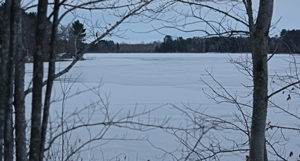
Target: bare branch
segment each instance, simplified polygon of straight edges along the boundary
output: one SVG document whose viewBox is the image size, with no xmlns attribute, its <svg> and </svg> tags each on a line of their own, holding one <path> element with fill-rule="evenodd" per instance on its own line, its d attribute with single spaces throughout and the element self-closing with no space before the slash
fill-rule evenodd
<svg viewBox="0 0 300 161">
<path fill-rule="evenodd" d="M 151 3 L 153 1 L 148 1 L 138 7 L 130 11 L 122 18 L 113 25 L 103 33 L 103 34 L 87 45 L 83 51 L 80 52 L 82 53 L 76 53 L 76 55 L 73 59 L 72 63 L 67 67 L 63 70 L 54 75 L 54 79 L 55 79 L 63 75 L 69 71 L 81 58 L 86 51 L 93 45 L 98 41 L 100 40 L 111 33 L 114 29 L 127 19 L 134 15 L 140 10 L 144 7 Z M 33 88 L 30 88 L 25 91 L 25 96 L 30 93 L 32 92 Z M 46 79 L 43 83 L 43 86 L 47 84 L 47 80 Z"/>
<path fill-rule="evenodd" d="M 296 81 L 298 82 L 295 82 L 285 86 L 286 87 L 283 87 L 280 89 L 274 92 L 267 97 L 269 98 L 278 93 L 290 87 L 300 83 L 300 81 Z"/>
</svg>

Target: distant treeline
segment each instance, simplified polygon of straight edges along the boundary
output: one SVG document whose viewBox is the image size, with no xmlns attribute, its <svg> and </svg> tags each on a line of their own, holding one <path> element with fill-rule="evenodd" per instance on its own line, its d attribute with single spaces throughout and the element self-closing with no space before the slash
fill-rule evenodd
<svg viewBox="0 0 300 161">
<path fill-rule="evenodd" d="M 249 37 L 242 36 L 228 37 L 194 37 L 185 39 L 181 37 L 174 38 L 168 34 L 162 41 L 156 41 L 149 43 L 130 44 L 124 43 L 116 43 L 112 41 L 102 40 L 91 46 L 87 52 L 102 53 L 172 53 L 204 53 L 209 52 L 232 53 L 249 53 L 251 48 Z M 67 26 L 60 25 L 58 29 L 56 48 L 57 53 L 66 53 L 66 57 L 71 57 L 86 46 L 86 36 L 84 24 L 78 20 Z M 269 41 L 268 48 L 270 53 L 293 53 L 300 53 L 300 30 L 287 30 L 283 29 L 280 33 L 279 36 L 269 37 Z M 20 35 L 22 39 L 22 44 L 26 52 L 26 57 L 30 59 L 35 51 L 36 47 L 35 44 L 35 32 L 37 21 L 37 12 L 26 12 L 22 9 L 22 31 Z M 2 42 L 2 29 L 4 8 L 3 3 L 0 6 L 0 46 Z M 52 23 L 49 19 L 46 23 L 47 26 L 46 31 L 46 39 L 50 40 L 52 27 Z M 50 49 L 49 43 L 46 43 L 44 49 L 46 52 Z M 45 58 L 46 59 L 50 56 L 46 53 Z"/>
<path fill-rule="evenodd" d="M 176 39 L 169 35 L 167 35 L 162 42 L 156 42 L 145 44 L 128 44 L 124 43 L 120 44 L 110 41 L 102 40 L 92 46 L 88 52 L 113 53 L 154 53 L 152 52 L 161 53 L 204 53 L 209 52 L 232 53 L 247 53 L 251 52 L 250 38 L 241 36 L 237 37 L 212 37 L 204 38 L 196 37 L 184 39 L 182 37 L 176 38 Z M 300 53 L 300 30 L 285 30 L 285 29 L 281 31 L 280 36 L 276 35 L 275 37 L 269 37 L 269 52 L 272 53 L 275 51 L 275 53 Z"/>
<path fill-rule="evenodd" d="M 135 44 L 128 44 L 124 43 L 118 44 L 120 43 L 114 43 L 113 41 L 109 40 L 100 40 L 90 48 L 87 52 L 98 53 L 151 53 L 155 52 L 155 50 L 156 46 L 160 46 L 161 43 L 156 41 L 151 43 L 143 44 L 145 43 Z"/>
</svg>

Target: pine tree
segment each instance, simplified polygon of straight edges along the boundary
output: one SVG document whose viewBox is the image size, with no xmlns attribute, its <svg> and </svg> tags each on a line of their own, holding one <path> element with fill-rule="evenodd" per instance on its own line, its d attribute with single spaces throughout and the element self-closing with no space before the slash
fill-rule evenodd
<svg viewBox="0 0 300 161">
<path fill-rule="evenodd" d="M 86 29 L 85 29 L 83 24 L 79 22 L 79 20 L 78 20 L 74 22 L 73 21 L 71 28 L 71 30 L 70 28 L 72 34 L 77 37 L 78 35 L 78 41 L 82 43 L 84 41 L 85 41 L 84 37 L 86 36 L 86 32 L 85 34 Z"/>
</svg>

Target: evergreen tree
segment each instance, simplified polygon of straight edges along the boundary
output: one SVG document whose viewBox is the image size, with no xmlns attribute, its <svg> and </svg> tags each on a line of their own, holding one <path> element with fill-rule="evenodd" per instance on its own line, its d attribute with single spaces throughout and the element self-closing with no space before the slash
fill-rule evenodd
<svg viewBox="0 0 300 161">
<path fill-rule="evenodd" d="M 84 39 L 86 35 L 85 31 L 87 30 L 85 29 L 83 24 L 79 22 L 81 21 L 78 20 L 74 22 L 73 21 L 71 28 L 71 30 L 70 28 L 72 34 L 77 37 L 78 35 L 78 41 L 82 43 L 84 41 L 86 40 Z"/>
</svg>

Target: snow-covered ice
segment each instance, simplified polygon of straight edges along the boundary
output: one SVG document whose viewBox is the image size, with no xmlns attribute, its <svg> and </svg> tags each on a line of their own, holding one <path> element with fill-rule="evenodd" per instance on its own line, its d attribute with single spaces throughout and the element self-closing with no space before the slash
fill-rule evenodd
<svg viewBox="0 0 300 161">
<path fill-rule="evenodd" d="M 170 121 L 171 125 L 176 126 L 186 122 L 182 114 L 165 103 L 170 103 L 180 107 L 184 105 L 188 105 L 192 108 L 204 110 L 207 114 L 222 118 L 232 118 L 237 109 L 233 104 L 217 104 L 212 100 L 207 98 L 203 91 L 209 94 L 213 92 L 200 80 L 202 79 L 218 91 L 221 87 L 214 83 L 207 72 L 212 73 L 215 79 L 221 83 L 229 92 L 241 95 L 246 95 L 250 91 L 242 85 L 252 86 L 251 78 L 240 73 L 233 64 L 229 63 L 229 58 L 238 59 L 242 54 L 220 54 L 216 53 L 200 54 L 142 54 L 85 54 L 86 61 L 80 61 L 65 75 L 55 81 L 53 93 L 53 102 L 51 108 L 51 117 L 52 121 L 62 121 L 56 116 L 61 114 L 63 106 L 65 114 L 70 114 L 76 109 L 80 109 L 92 102 L 99 100 L 96 94 L 90 91 L 79 94 L 67 99 L 68 102 L 56 101 L 62 98 L 62 89 L 71 86 L 70 95 L 75 94 L 79 91 L 85 90 L 102 84 L 100 89 L 102 97 L 109 96 L 109 114 L 112 116 L 118 113 L 118 117 L 126 116 L 129 111 L 133 111 L 142 112 L 144 109 L 149 110 L 164 105 L 164 106 L 151 114 L 151 116 L 143 116 L 139 119 L 151 119 L 162 120 L 166 117 L 172 117 Z M 142 141 L 116 140 L 106 143 L 107 140 L 95 141 L 91 146 L 97 146 L 91 151 L 83 151 L 80 156 L 85 160 L 119 160 L 127 160 L 134 161 L 149 160 L 154 161 L 163 156 L 164 152 L 154 147 L 146 140 Z M 153 145 L 171 152 L 177 148 L 178 142 L 175 137 L 159 129 L 151 130 L 143 132 L 129 130 L 125 128 L 119 128 L 113 127 L 105 134 L 105 138 L 122 138 L 126 135 L 126 139 L 147 138 Z M 270 74 L 275 74 L 275 72 L 282 74 L 289 71 L 289 62 L 283 61 L 292 58 L 288 55 L 278 54 L 271 59 L 269 64 Z M 269 109 L 268 120 L 274 124 L 283 125 L 299 125 L 299 120 L 277 113 L 276 109 Z M 294 160 L 300 153 L 297 137 L 300 137 L 298 132 L 284 131 L 290 140 L 286 146 L 281 146 L 282 150 L 286 151 L 286 157 L 291 150 L 295 152 Z M 299 98 L 293 97 L 291 101 L 286 101 L 287 94 L 279 94 L 271 99 L 284 107 L 288 107 L 291 112 L 296 114 L 298 106 Z M 84 140 L 90 137 L 83 129 L 72 133 L 71 143 L 76 138 Z M 32 63 L 26 64 L 26 85 L 30 84 L 30 78 L 32 75 Z M 226 155 L 220 160 L 244 160 L 247 154 L 234 156 Z M 71 62 L 57 62 L 57 71 L 61 70 Z M 103 121 L 102 115 L 95 114 L 91 122 Z M 85 119 L 91 115 L 88 110 L 80 115 Z M 225 135 L 235 138 L 240 138 L 239 134 L 234 134 L 226 133 Z M 27 107 L 29 110 L 31 96 L 30 94 L 27 98 Z M 251 97 L 246 98 L 239 98 L 243 101 L 250 101 Z M 27 113 L 27 118 L 30 118 L 30 109 Z M 97 129 L 91 129 L 92 133 L 96 133 Z M 169 155 L 165 160 L 172 160 Z M 47 63 L 45 63 L 45 73 L 47 70 Z M 274 90 L 279 89 L 273 84 Z M 58 139 L 57 145 L 62 145 Z"/>
</svg>

